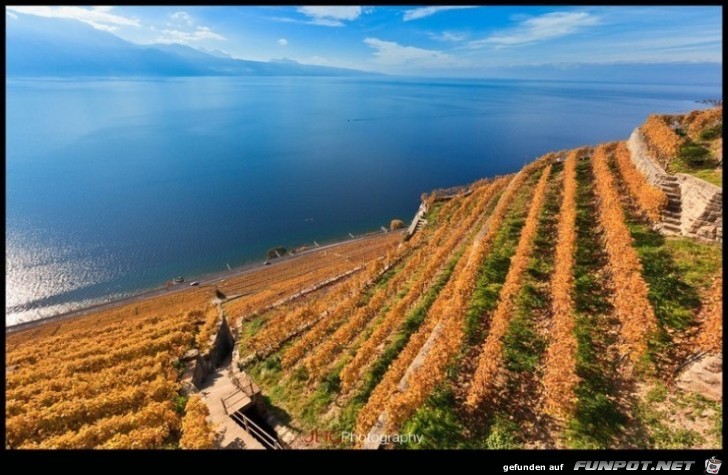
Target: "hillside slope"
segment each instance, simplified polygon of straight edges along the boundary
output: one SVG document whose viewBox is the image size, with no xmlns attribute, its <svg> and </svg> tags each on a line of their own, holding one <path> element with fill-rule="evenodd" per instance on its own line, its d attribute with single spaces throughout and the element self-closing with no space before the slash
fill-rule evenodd
<svg viewBox="0 0 728 475">
<path fill-rule="evenodd" d="M 722 319 L 722 250 L 719 244 L 659 233 L 654 224 L 666 202 L 632 164 L 624 141 L 545 154 L 515 174 L 476 181 L 450 199 L 425 198 L 427 212 L 419 229 L 407 242 L 390 241 L 349 267 L 356 270 L 332 285 L 302 294 L 293 286 L 277 286 L 273 271 L 258 297 L 246 294 L 246 285 L 230 285 L 217 300 L 237 336 L 234 362 L 262 389 L 267 409 L 298 435 L 291 447 L 373 447 L 372 439 L 401 434 L 384 445 L 394 448 L 718 448 L 721 443 L 722 399 L 707 391 L 723 373 L 713 365 L 696 377 L 692 359 L 720 358 Z M 170 317 L 154 318 L 167 310 L 109 317 L 108 327 L 93 319 L 75 321 L 70 330 L 12 337 L 8 346 L 8 442 L 12 446 L 87 447 L 156 447 L 177 445 L 184 401 L 175 382 L 185 367 L 177 357 L 207 341 L 216 321 L 216 308 L 209 303 L 211 288 L 189 292 L 186 302 L 169 302 Z M 130 363 L 144 357 L 157 369 L 123 372 L 117 363 Z M 113 353 L 102 354 L 88 342 L 117 340 Z M 133 392 L 137 384 L 161 386 L 151 396 Z M 140 426 L 132 417 L 136 410 L 155 415 Z M 67 344 L 60 360 L 52 347 Z M 167 322 L 174 313 L 180 313 L 177 327 Z M 336 275 L 348 268 L 337 260 Z M 79 382 L 72 379 L 73 371 L 83 371 Z M 88 370 L 105 368 L 98 378 Z M 150 334 L 143 341 L 136 327 Z M 693 379 L 685 384 L 685 366 Z M 288 294 L 293 298 L 270 305 Z M 707 375 L 715 381 L 696 380 Z"/>
</svg>

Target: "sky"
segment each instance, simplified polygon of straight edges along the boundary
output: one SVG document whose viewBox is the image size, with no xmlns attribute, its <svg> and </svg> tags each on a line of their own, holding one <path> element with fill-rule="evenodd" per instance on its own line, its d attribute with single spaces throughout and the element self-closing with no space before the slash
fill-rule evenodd
<svg viewBox="0 0 728 475">
<path fill-rule="evenodd" d="M 722 62 L 722 6 L 685 7 L 493 6 L 470 7 L 460 6 L 395 7 L 338 6 L 218 6 L 30 7 L 6 6 L 6 21 L 13 21 L 14 11 L 50 17 L 73 18 L 137 44 L 179 43 L 205 50 L 222 52 L 236 58 L 264 61 L 285 58 L 305 63 L 408 75 L 471 76 L 496 68 L 523 66 L 634 63 L 693 62 Z"/>
</svg>

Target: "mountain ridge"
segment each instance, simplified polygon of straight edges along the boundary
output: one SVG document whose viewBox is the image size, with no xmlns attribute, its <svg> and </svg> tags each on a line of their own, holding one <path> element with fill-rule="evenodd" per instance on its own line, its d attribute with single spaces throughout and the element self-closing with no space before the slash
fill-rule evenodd
<svg viewBox="0 0 728 475">
<path fill-rule="evenodd" d="M 348 76 L 368 76 L 381 74 L 358 70 L 305 64 L 292 61 L 274 61 L 268 62 L 239 59 L 209 53 L 193 47 L 181 44 L 158 44 L 142 45 L 133 43 L 75 20 L 39 17 L 17 13 L 17 19 L 6 19 L 6 38 L 7 46 L 6 73 L 7 77 L 110 76 Z"/>
</svg>

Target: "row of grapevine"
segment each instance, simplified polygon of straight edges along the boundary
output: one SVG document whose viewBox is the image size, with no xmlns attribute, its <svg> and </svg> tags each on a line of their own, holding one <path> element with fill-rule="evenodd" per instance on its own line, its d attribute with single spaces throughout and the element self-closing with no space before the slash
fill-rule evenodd
<svg viewBox="0 0 728 475">
<path fill-rule="evenodd" d="M 180 447 L 184 449 L 208 449 L 214 447 L 215 435 L 212 425 L 207 420 L 209 411 L 206 405 L 198 395 L 192 395 L 189 398 L 185 407 L 185 414 L 182 420 L 182 435 L 180 441 Z"/>
<path fill-rule="evenodd" d="M 204 312 L 200 310 L 193 311 L 194 313 L 189 316 L 193 321 L 200 321 L 204 322 L 195 337 L 196 345 L 200 352 L 206 351 L 211 343 L 211 339 L 216 332 L 218 327 L 218 321 L 220 317 L 220 312 L 218 306 L 214 305 L 208 305 L 207 309 Z"/>
<path fill-rule="evenodd" d="M 471 408 L 477 408 L 485 400 L 489 398 L 495 386 L 495 378 L 502 362 L 502 339 L 505 334 L 514 306 L 514 299 L 520 289 L 523 274 L 529 262 L 533 247 L 533 241 L 538 228 L 538 220 L 545 198 L 546 187 L 551 171 L 550 164 L 543 173 L 536 187 L 531 205 L 514 255 L 504 284 L 500 292 L 499 303 L 492 317 L 489 333 L 482 348 L 477 367 L 467 397 L 466 404 Z"/>
<path fill-rule="evenodd" d="M 234 325 L 239 319 L 252 315 L 284 298 L 301 292 L 329 279 L 333 278 L 367 262 L 387 255 L 394 256 L 401 240 L 401 235 L 397 233 L 344 244 L 336 248 L 319 251 L 287 261 L 253 273 L 240 279 L 229 279 L 220 289 L 227 295 L 243 295 L 224 303 L 225 311 Z"/>
<path fill-rule="evenodd" d="M 450 279 L 429 311 L 425 320 L 416 333 L 411 336 L 407 344 L 389 368 L 379 385 L 375 388 L 366 404 L 359 413 L 356 422 L 356 432 L 366 433 L 374 424 L 382 411 L 392 402 L 392 398 L 408 368 L 436 327 L 447 316 L 463 314 L 465 307 L 463 300 L 472 293 L 472 288 L 477 277 L 477 270 L 492 241 L 492 237 L 502 221 L 506 211 L 527 176 L 528 171 L 523 170 L 514 177 L 503 177 L 511 182 L 499 199 L 498 203 L 467 252 L 467 257 L 459 259 Z M 441 374 L 432 374 L 433 381 L 440 378 Z M 431 371 L 431 367 L 423 365 L 427 372 Z M 451 347 L 451 351 L 457 351 L 458 346 Z M 424 398 L 428 395 L 421 391 L 420 395 Z M 400 416 L 405 411 L 399 411 Z"/>
<path fill-rule="evenodd" d="M 61 400 L 73 400 L 100 396 L 120 386 L 133 386 L 146 383 L 157 378 L 160 374 L 164 375 L 168 372 L 172 372 L 174 368 L 168 363 L 171 357 L 169 353 L 164 352 L 153 356 L 138 360 L 149 365 L 131 368 L 125 367 L 113 367 L 108 370 L 97 373 L 81 373 L 90 376 L 85 380 L 76 376 L 56 378 L 50 383 L 45 380 L 38 381 L 28 387 L 22 386 L 7 393 L 6 417 L 12 417 L 32 409 L 47 407 Z"/>
<path fill-rule="evenodd" d="M 647 120 L 640 128 L 648 148 L 655 158 L 666 169 L 669 163 L 678 153 L 682 144 L 682 140 L 670 126 L 667 118 L 657 115 L 650 115 Z"/>
<path fill-rule="evenodd" d="M 648 287 L 642 275 L 643 269 L 637 253 L 633 246 L 633 241 L 622 210 L 618 190 L 608 164 L 608 155 L 614 150 L 614 145 L 600 145 L 595 150 L 592 160 L 596 192 L 599 199 L 598 206 L 599 222 L 604 230 L 605 238 L 605 247 L 610 260 L 611 276 L 614 286 L 613 303 L 616 315 L 621 324 L 621 331 L 624 344 L 623 353 L 629 356 L 630 360 L 635 364 L 648 350 L 648 337 L 658 328 L 654 311 L 648 299 Z"/>
<path fill-rule="evenodd" d="M 119 447 L 158 448 L 179 426 L 179 417 L 172 409 L 172 401 L 180 387 L 172 362 L 193 345 L 200 300 L 193 300 L 192 311 L 153 318 L 145 311 L 120 321 L 117 313 L 105 310 L 98 319 L 91 317 L 87 327 L 77 324 L 57 326 L 57 334 L 39 338 L 38 345 L 43 349 L 34 360 L 29 359 L 25 345 L 16 346 L 7 353 L 18 365 L 7 373 L 6 398 L 6 443 L 8 447 L 66 448 Z"/>
<path fill-rule="evenodd" d="M 378 278 L 388 268 L 381 270 L 375 270 L 356 286 L 348 298 L 339 300 L 339 304 L 300 338 L 293 343 L 283 356 L 281 364 L 285 367 L 289 367 L 300 360 L 306 352 L 318 345 L 329 334 L 341 328 L 356 306 L 356 302 L 360 299 L 360 293 Z M 400 254 L 400 258 L 407 259 L 404 268 L 399 271 L 400 279 L 414 273 L 421 263 L 421 259 L 426 255 L 426 245 L 424 241 L 423 233 L 419 233 Z M 458 221 L 469 208 L 472 198 L 467 198 L 464 204 L 456 209 L 458 202 L 454 200 L 447 203 L 443 206 L 442 213 L 448 221 Z M 437 242 L 447 235 L 447 228 L 444 224 L 434 236 L 433 241 Z M 371 299 L 376 299 L 369 307 L 380 304 L 376 293 Z M 313 354 L 308 357 L 305 363 L 307 365 L 311 364 Z M 319 351 L 319 356 L 325 357 L 325 351 Z M 361 323 L 360 318 L 351 325 Z M 366 310 L 361 310 L 362 315 Z M 326 297 L 329 300 L 337 300 Z M 480 187 L 477 183 L 475 188 Z M 388 286 L 393 284 L 389 281 Z"/>
<path fill-rule="evenodd" d="M 694 138 L 699 138 L 700 133 L 705 129 L 722 123 L 722 116 L 723 110 L 722 106 L 699 111 L 694 111 L 684 116 L 683 121 L 683 125 L 687 127 L 688 134 Z"/>
<path fill-rule="evenodd" d="M 700 312 L 701 330 L 696 341 L 697 347 L 705 351 L 717 352 L 722 351 L 723 343 L 722 337 L 723 319 L 723 302 L 722 269 L 719 274 L 704 297 Z"/>
<path fill-rule="evenodd" d="M 6 441 L 9 446 L 17 447 L 27 442 L 39 442 L 53 435 L 69 432 L 76 432 L 86 425 L 102 418 L 141 408 L 151 401 L 169 401 L 176 393 L 178 384 L 163 377 L 159 377 L 151 382 L 130 387 L 119 387 L 105 395 L 85 399 L 63 400 L 49 406 L 39 409 L 30 409 L 21 414 L 9 419 L 6 424 Z"/>
<path fill-rule="evenodd" d="M 38 443 L 28 444 L 25 447 L 32 448 L 77 449 L 92 449 L 104 445 L 112 439 L 128 433 L 141 427 L 152 428 L 163 428 L 168 432 L 172 429 L 176 429 L 179 425 L 178 417 L 172 407 L 171 400 L 161 402 L 152 402 L 139 410 L 133 410 L 120 415 L 106 417 L 98 420 L 93 423 L 84 425 L 77 431 L 71 431 L 44 439 Z"/>
<path fill-rule="evenodd" d="M 384 288 L 378 289 L 371 297 L 366 304 L 356 309 L 346 322 L 339 327 L 324 341 L 317 346 L 310 355 L 305 358 L 301 363 L 307 367 L 311 377 L 316 378 L 322 374 L 323 370 L 334 362 L 337 355 L 378 315 L 385 303 L 398 294 L 402 289 L 406 287 L 412 277 L 420 273 L 422 268 L 429 257 L 428 247 L 423 244 L 407 261 L 403 266 Z M 470 209 L 478 195 L 474 194 L 467 197 L 461 209 Z M 440 239 L 447 234 L 444 232 L 435 237 Z"/>
<path fill-rule="evenodd" d="M 297 362 L 309 351 L 324 339 L 327 335 L 344 322 L 356 306 L 357 301 L 361 298 L 360 293 L 363 289 L 369 288 L 388 268 L 381 266 L 371 266 L 368 271 L 363 274 L 361 278 L 356 280 L 350 285 L 346 287 L 346 296 L 342 296 L 334 308 L 327 312 L 326 318 L 321 319 L 291 345 L 284 354 L 281 361 L 283 367 L 289 367 Z M 329 299 L 335 302 L 337 300 Z"/>
<path fill-rule="evenodd" d="M 483 218 L 483 214 L 496 194 L 500 192 L 505 185 L 505 180 L 499 180 L 484 189 L 483 194 L 478 199 L 478 206 L 467 218 L 456 221 L 456 225 L 450 230 L 448 240 L 441 245 L 437 245 L 432 256 L 411 287 L 410 292 L 387 312 L 382 321 L 357 351 L 354 357 L 342 370 L 340 374 L 342 391 L 347 392 L 358 379 L 362 369 L 375 360 L 379 353 L 377 349 L 393 331 L 401 325 L 405 318 L 407 312 L 421 297 L 436 280 L 441 269 L 477 221 Z M 444 226 L 441 230 L 447 230 Z"/>
<path fill-rule="evenodd" d="M 644 212 L 650 221 L 654 223 L 660 221 L 662 212 L 666 207 L 668 203 L 667 195 L 660 189 L 648 183 L 644 174 L 637 169 L 631 158 L 629 150 L 624 142 L 620 142 L 616 147 L 614 154 L 615 161 L 626 186 L 634 200 Z"/>
<path fill-rule="evenodd" d="M 88 330 L 71 332 L 67 333 L 63 332 L 58 336 L 43 338 L 30 345 L 9 349 L 6 360 L 6 366 L 22 366 L 26 364 L 35 364 L 36 362 L 62 352 L 65 354 L 84 349 L 88 346 L 88 341 L 94 341 L 104 339 L 111 341 L 122 339 L 127 334 L 145 329 L 145 331 L 153 330 L 155 325 L 165 325 L 163 319 L 156 315 L 140 318 L 136 318 L 127 322 L 119 322 L 101 326 L 90 325 Z"/>
<path fill-rule="evenodd" d="M 49 379 L 55 376 L 69 376 L 84 372 L 97 372 L 106 368 L 120 364 L 131 364 L 140 357 L 151 356 L 164 351 L 178 352 L 190 346 L 192 336 L 189 331 L 175 330 L 160 338 L 148 339 L 133 339 L 121 349 L 104 353 L 104 347 L 110 345 L 105 342 L 99 342 L 93 345 L 96 351 L 92 355 L 88 355 L 82 359 L 51 361 L 45 360 L 33 366 L 14 371 L 8 376 L 6 388 L 10 389 L 44 379 Z"/>
<path fill-rule="evenodd" d="M 272 318 L 262 330 L 245 343 L 245 349 L 259 354 L 268 353 L 273 349 L 277 348 L 282 342 L 286 340 L 292 335 L 297 333 L 301 327 L 309 325 L 316 320 L 325 308 L 324 302 L 318 300 L 301 305 L 292 310 L 286 309 L 277 312 L 277 318 Z"/>
<path fill-rule="evenodd" d="M 577 190 L 576 171 L 576 164 L 581 152 L 576 150 L 569 153 L 564 164 L 564 175 L 563 196 L 558 222 L 558 230 L 554 261 L 554 269 L 550 283 L 551 291 L 552 325 L 549 333 L 550 343 L 546 351 L 544 375 L 542 379 L 544 390 L 546 411 L 553 415 L 564 417 L 573 409 L 575 401 L 574 389 L 579 381 L 576 372 L 576 360 L 577 342 L 574 332 L 574 304 L 573 300 L 574 284 L 573 268 L 575 259 L 576 237 L 576 194 Z"/>
</svg>

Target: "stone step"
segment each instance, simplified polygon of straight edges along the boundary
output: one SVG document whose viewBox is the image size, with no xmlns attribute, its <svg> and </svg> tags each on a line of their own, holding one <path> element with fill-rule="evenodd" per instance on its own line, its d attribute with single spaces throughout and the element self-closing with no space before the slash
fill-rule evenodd
<svg viewBox="0 0 728 475">
<path fill-rule="evenodd" d="M 679 182 L 675 181 L 667 181 L 661 180 L 656 182 L 659 187 L 670 188 L 679 188 Z"/>
<path fill-rule="evenodd" d="M 673 210 L 667 210 L 662 213 L 663 217 L 664 216 L 676 218 L 680 218 L 681 217 L 681 213 L 672 211 Z"/>
<path fill-rule="evenodd" d="M 661 175 L 659 178 L 660 181 L 665 182 L 672 183 L 676 183 L 678 182 L 678 178 L 676 176 L 672 175 Z"/>
<path fill-rule="evenodd" d="M 663 218 L 662 222 L 663 224 L 667 224 L 678 227 L 679 229 L 680 225 L 680 221 L 679 219 L 671 218 Z"/>
<path fill-rule="evenodd" d="M 668 204 L 664 210 L 669 211 L 675 213 L 681 213 L 682 209 L 682 208 L 681 204 L 677 203 L 668 203 Z"/>
<path fill-rule="evenodd" d="M 660 223 L 658 227 L 658 229 L 662 232 L 666 232 L 671 233 L 678 234 L 682 233 L 680 227 L 673 224 L 667 223 Z"/>
</svg>

